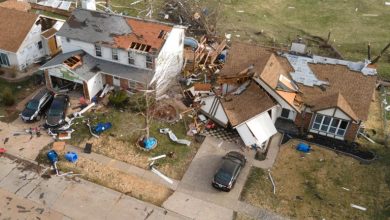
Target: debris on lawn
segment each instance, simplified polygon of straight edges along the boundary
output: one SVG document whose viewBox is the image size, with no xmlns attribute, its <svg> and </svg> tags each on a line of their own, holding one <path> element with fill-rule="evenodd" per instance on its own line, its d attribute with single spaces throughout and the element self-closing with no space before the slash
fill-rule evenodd
<svg viewBox="0 0 390 220">
<path fill-rule="evenodd" d="M 58 169 L 56 165 L 58 161 L 58 153 L 57 155 L 56 151 L 52 150 L 47 153 L 47 157 L 53 166 L 57 176 L 58 174 L 59 176 L 59 173 Z"/>
<path fill-rule="evenodd" d="M 164 158 L 168 155 L 164 154 L 163 155 L 155 156 L 157 157 L 148 158 L 148 161 L 152 161 L 157 160 L 163 158 Z"/>
<path fill-rule="evenodd" d="M 357 205 L 351 203 L 350 206 L 353 208 L 360 209 L 358 210 L 366 211 L 367 209 L 367 208 Z"/>
<path fill-rule="evenodd" d="M 95 126 L 94 126 L 93 130 L 95 134 L 99 135 L 105 131 L 111 128 L 112 126 L 113 125 L 109 122 L 103 123 L 104 122 L 100 122 Z"/>
<path fill-rule="evenodd" d="M 171 140 L 171 141 L 176 142 L 176 143 L 185 145 L 190 146 L 191 143 L 192 142 L 184 139 L 178 139 L 174 133 L 168 128 L 162 128 L 164 129 L 160 129 L 160 133 L 164 134 L 168 134 L 168 135 Z"/>
<path fill-rule="evenodd" d="M 4 148 L 0 148 L 0 154 L 2 154 L 6 152 L 6 149 Z"/>
<path fill-rule="evenodd" d="M 67 152 L 65 155 L 65 159 L 69 161 L 70 162 L 74 163 L 78 160 L 78 156 L 76 152 Z"/>
<path fill-rule="evenodd" d="M 299 143 L 296 148 L 296 150 L 306 153 L 310 152 L 311 148 L 310 145 L 303 143 Z"/>
<path fill-rule="evenodd" d="M 65 142 L 61 142 L 63 141 L 59 142 L 54 142 L 52 146 L 52 150 L 54 150 L 56 152 L 63 152 L 65 149 Z"/>
<path fill-rule="evenodd" d="M 150 138 L 145 137 L 141 137 L 137 143 L 140 148 L 141 149 L 145 151 L 149 151 L 153 149 L 157 146 L 157 139 L 153 137 L 148 137 Z"/>
<path fill-rule="evenodd" d="M 349 188 L 341 187 L 343 189 L 347 191 L 351 191 L 350 190 Z"/>
<path fill-rule="evenodd" d="M 84 153 L 90 154 L 92 151 L 92 143 L 86 143 L 84 150 Z"/>
<path fill-rule="evenodd" d="M 271 172 L 272 171 L 268 170 L 268 175 L 270 179 L 273 186 L 273 194 L 276 194 L 276 186 L 272 177 Z"/>
</svg>

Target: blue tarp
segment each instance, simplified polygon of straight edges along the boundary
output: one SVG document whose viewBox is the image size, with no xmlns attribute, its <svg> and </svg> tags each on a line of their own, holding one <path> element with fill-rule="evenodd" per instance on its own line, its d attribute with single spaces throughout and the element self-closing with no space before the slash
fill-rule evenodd
<svg viewBox="0 0 390 220">
<path fill-rule="evenodd" d="M 308 152 L 312 149 L 311 148 L 308 144 L 303 143 L 299 143 L 296 148 L 296 150 L 307 153 Z"/>
<path fill-rule="evenodd" d="M 112 127 L 112 124 L 109 122 L 105 123 L 98 123 L 93 129 L 94 133 L 99 134 L 100 134 L 106 130 Z"/>
</svg>

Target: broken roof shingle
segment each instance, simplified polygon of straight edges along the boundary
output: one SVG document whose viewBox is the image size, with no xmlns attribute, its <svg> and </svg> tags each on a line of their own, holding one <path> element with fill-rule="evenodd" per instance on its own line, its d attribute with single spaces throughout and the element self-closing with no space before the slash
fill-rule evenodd
<svg viewBox="0 0 390 220">
<path fill-rule="evenodd" d="M 156 21 L 142 20 L 141 19 L 95 11 L 91 11 L 83 9 L 75 9 L 67 21 L 59 31 L 57 35 L 73 39 L 93 43 L 98 43 L 105 44 L 111 47 L 116 48 L 129 49 L 132 43 L 135 43 L 147 45 L 156 50 L 160 50 L 166 38 L 159 38 L 159 35 L 162 30 L 166 32 L 170 32 L 173 26 L 174 25 L 162 23 Z"/>
<path fill-rule="evenodd" d="M 26 12 L 19 11 L 17 10 L 0 7 L 0 49 L 7 51 L 16 53 L 34 24 L 38 20 L 38 15 Z"/>
<path fill-rule="evenodd" d="M 248 87 L 239 95 L 234 95 L 230 94 L 220 99 L 225 112 L 232 126 L 236 126 L 267 110 L 278 104 L 258 85 L 253 80 Z"/>
</svg>

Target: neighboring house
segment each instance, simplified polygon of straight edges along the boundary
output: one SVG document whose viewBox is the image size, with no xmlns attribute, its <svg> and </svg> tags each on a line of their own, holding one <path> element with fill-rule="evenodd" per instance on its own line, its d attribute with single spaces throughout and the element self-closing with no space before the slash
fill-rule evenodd
<svg viewBox="0 0 390 220">
<path fill-rule="evenodd" d="M 92 99 L 103 87 L 105 83 L 133 92 L 145 89 L 152 83 L 156 87 L 157 96 L 162 95 L 168 87 L 171 80 L 181 71 L 183 64 L 183 54 L 184 28 L 180 26 L 154 21 L 144 20 L 136 18 L 82 9 L 76 9 L 57 34 L 61 39 L 63 53 L 40 68 L 45 71 L 47 86 L 51 88 L 56 88 L 55 82 L 60 79 L 83 85 L 84 96 L 88 99 Z"/>
<path fill-rule="evenodd" d="M 11 9 L 0 7 L 0 67 L 15 67 L 19 70 L 23 70 L 30 65 L 41 60 L 44 57 L 52 55 L 58 52 L 60 48 L 56 43 L 55 32 L 57 31 L 49 30 L 57 21 L 47 18 L 43 18 L 38 15 L 13 9 Z"/>
<path fill-rule="evenodd" d="M 318 134 L 341 140 L 354 141 L 359 129 L 367 119 L 370 105 L 373 97 L 377 78 L 375 67 L 369 65 L 369 62 L 354 62 L 317 56 L 303 56 L 295 55 L 299 51 L 293 51 L 289 53 L 276 52 L 270 49 L 249 44 L 239 43 L 233 43 L 225 65 L 221 71 L 219 81 L 225 94 L 237 89 L 243 79 L 251 78 L 278 103 L 270 117 L 275 121 L 276 116 L 276 127 L 283 132 L 293 132 L 304 131 Z M 262 126 L 272 128 L 265 122 Z M 251 107 L 252 103 L 248 101 L 247 105 Z M 264 109 L 269 106 L 265 103 Z M 237 104 L 234 108 L 240 108 Z"/>
</svg>

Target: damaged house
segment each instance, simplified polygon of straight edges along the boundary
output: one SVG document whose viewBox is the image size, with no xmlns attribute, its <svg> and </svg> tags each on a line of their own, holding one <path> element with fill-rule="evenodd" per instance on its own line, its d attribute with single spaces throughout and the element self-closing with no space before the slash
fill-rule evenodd
<svg viewBox="0 0 390 220">
<path fill-rule="evenodd" d="M 275 128 L 282 132 L 294 134 L 301 132 L 313 133 L 336 139 L 348 141 L 354 141 L 360 129 L 368 117 L 369 108 L 372 101 L 377 78 L 375 67 L 371 66 L 368 61 L 364 62 L 354 62 L 318 56 L 310 56 L 301 54 L 297 51 L 283 52 L 277 52 L 267 48 L 249 44 L 239 43 L 234 43 L 229 52 L 226 64 L 220 73 L 218 82 L 221 86 L 221 95 L 202 98 L 203 103 L 202 112 L 224 127 L 231 126 L 237 130 L 246 145 L 259 144 L 265 145 L 270 137 L 277 132 Z M 241 120 L 236 121 L 237 116 L 231 117 L 233 111 Z M 242 126 L 243 121 L 247 127 Z M 254 93 L 250 96 L 246 94 Z"/>
<path fill-rule="evenodd" d="M 0 67 L 14 67 L 19 70 L 23 70 L 32 64 L 41 61 L 43 58 L 57 54 L 60 50 L 61 46 L 56 37 L 56 33 L 63 23 L 64 22 L 50 18 L 18 10 L 8 8 L 0 6 Z"/>
<path fill-rule="evenodd" d="M 58 33 L 61 39 L 63 52 L 40 68 L 44 71 L 48 88 L 57 88 L 56 82 L 61 81 L 75 83 L 82 86 L 84 95 L 87 99 L 92 99 L 106 84 L 121 88 L 131 93 L 144 89 L 152 83 L 156 88 L 157 96 L 162 95 L 167 88 L 171 80 L 181 71 L 183 64 L 183 54 L 184 28 L 170 24 L 107 13 L 76 8 Z"/>
</svg>

